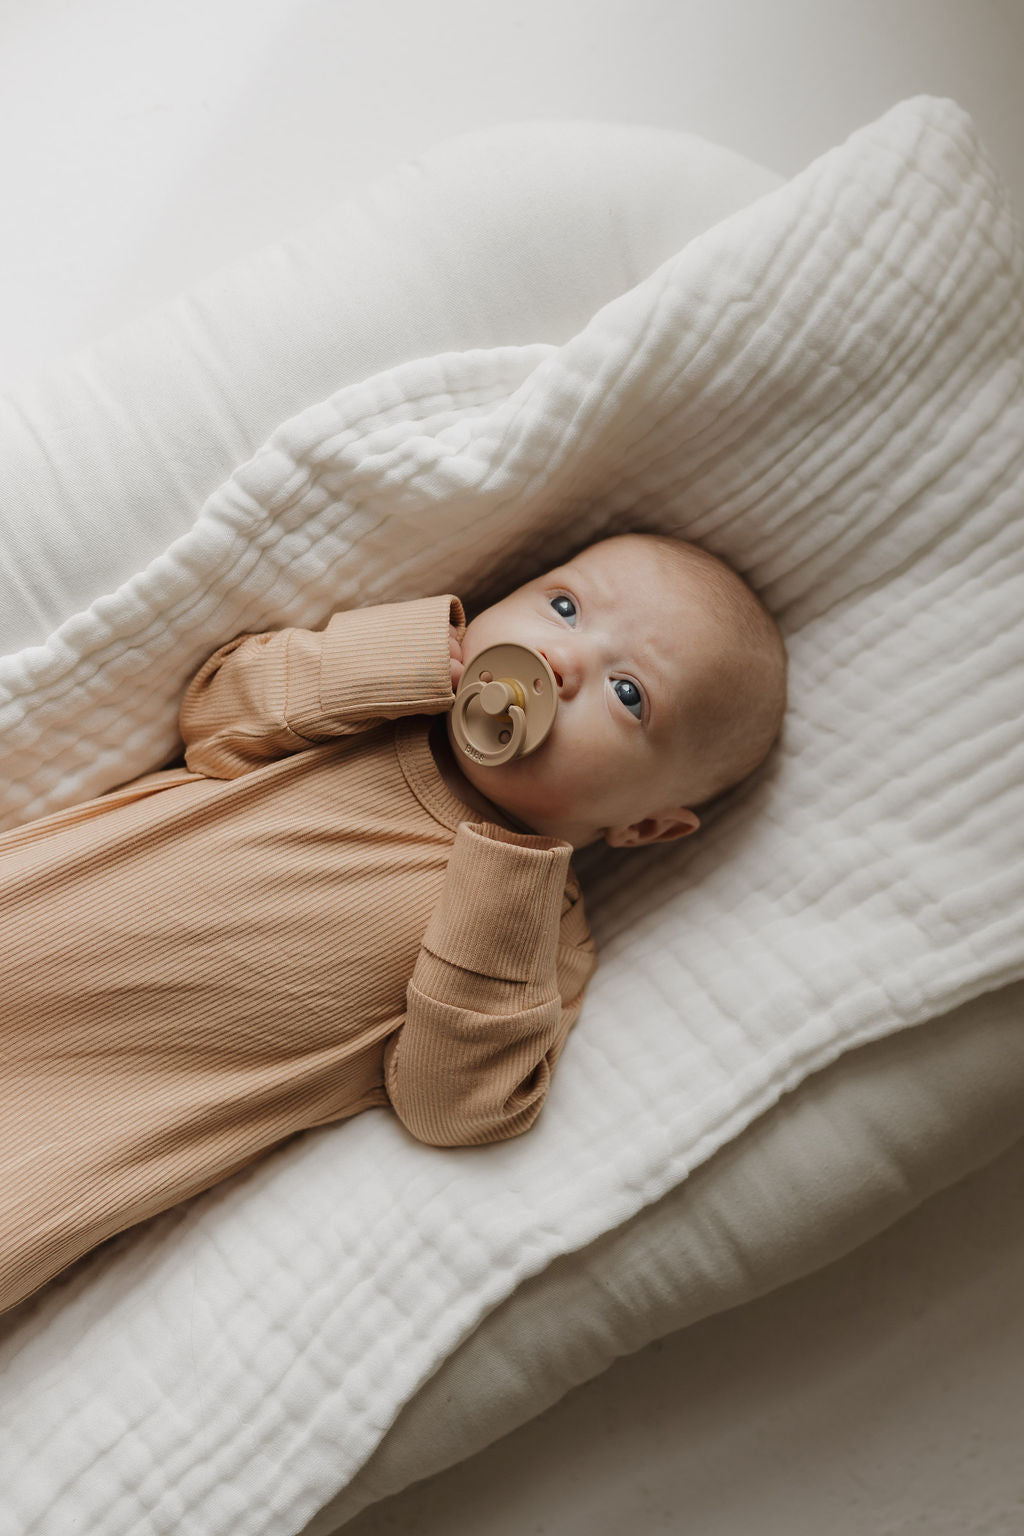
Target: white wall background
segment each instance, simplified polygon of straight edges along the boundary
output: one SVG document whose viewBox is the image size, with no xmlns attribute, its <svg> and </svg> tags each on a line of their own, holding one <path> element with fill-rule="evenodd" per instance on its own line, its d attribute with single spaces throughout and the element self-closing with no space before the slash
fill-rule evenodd
<svg viewBox="0 0 1024 1536">
<path fill-rule="evenodd" d="M 486 124 L 525 118 L 588 118 L 650 124 L 700 133 L 790 175 L 896 101 L 919 92 L 953 96 L 972 113 L 1022 213 L 1024 209 L 1024 0 L 511 0 L 145 0 L 0 0 L 0 388 L 14 384 L 230 260 L 318 216 L 353 187 L 441 138 Z M 693 1536 L 1015 1536 L 1024 1534 L 1024 1222 L 1024 1147 L 827 1271 L 626 1360 L 490 1451 L 360 1516 L 351 1536 L 513 1536 L 681 1532 Z"/>
<path fill-rule="evenodd" d="M 0 15 L 0 387 L 23 377 L 233 258 L 317 216 L 350 188 L 444 137 L 486 124 L 533 117 L 590 118 L 651 124 L 697 132 L 789 175 L 901 98 L 924 91 L 954 97 L 971 112 L 1024 211 L 1024 115 L 1019 104 L 1024 54 L 1024 0 L 513 0 L 504 7 L 491 0 L 34 0 L 2 0 Z"/>
</svg>

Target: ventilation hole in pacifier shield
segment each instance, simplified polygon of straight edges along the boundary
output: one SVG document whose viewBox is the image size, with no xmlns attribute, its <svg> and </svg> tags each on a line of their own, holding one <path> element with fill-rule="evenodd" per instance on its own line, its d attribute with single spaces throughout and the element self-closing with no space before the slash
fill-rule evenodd
<svg viewBox="0 0 1024 1536">
<path fill-rule="evenodd" d="M 539 695 L 543 691 L 544 683 L 542 678 L 534 678 L 532 684 L 534 692 Z"/>
</svg>

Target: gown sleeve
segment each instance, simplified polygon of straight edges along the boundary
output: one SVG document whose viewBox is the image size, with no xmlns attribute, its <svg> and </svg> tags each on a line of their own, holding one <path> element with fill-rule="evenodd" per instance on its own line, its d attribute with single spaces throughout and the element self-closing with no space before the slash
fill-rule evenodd
<svg viewBox="0 0 1024 1536">
<path fill-rule="evenodd" d="M 461 641 L 467 625 L 460 598 L 447 594 L 335 613 L 321 631 L 292 628 L 237 636 L 212 654 L 188 684 L 178 716 L 188 769 L 213 778 L 235 778 L 268 762 L 405 715 L 442 713 L 451 707 L 452 693 L 448 625 L 453 624 Z"/>
<path fill-rule="evenodd" d="M 416 1139 L 437 1146 L 466 1146 L 512 1138 L 530 1129 L 542 1109 L 557 1059 L 581 1010 L 584 990 L 597 960 L 581 907 L 565 894 L 572 845 L 557 838 L 512 832 L 493 823 L 459 824 L 439 902 L 431 916 L 407 992 L 407 1007 L 400 1027 L 388 1040 L 384 1054 L 385 1085 L 393 1110 Z"/>
</svg>

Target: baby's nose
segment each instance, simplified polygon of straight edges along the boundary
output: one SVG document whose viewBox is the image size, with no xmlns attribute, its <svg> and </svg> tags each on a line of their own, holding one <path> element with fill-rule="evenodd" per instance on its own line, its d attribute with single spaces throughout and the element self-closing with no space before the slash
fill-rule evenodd
<svg viewBox="0 0 1024 1536">
<path fill-rule="evenodd" d="M 563 681 L 562 674 L 556 662 L 548 652 L 540 649 L 540 653 L 548 663 L 552 670 L 555 676 L 557 684 L 561 688 Z"/>
<path fill-rule="evenodd" d="M 541 654 L 552 669 L 560 695 L 565 696 L 570 696 L 578 689 L 578 678 L 575 668 L 563 658 L 550 651 L 540 650 Z"/>
</svg>

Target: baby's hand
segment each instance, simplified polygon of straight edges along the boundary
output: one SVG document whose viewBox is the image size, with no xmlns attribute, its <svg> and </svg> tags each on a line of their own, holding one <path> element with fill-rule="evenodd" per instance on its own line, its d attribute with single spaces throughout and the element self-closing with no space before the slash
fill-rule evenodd
<svg viewBox="0 0 1024 1536">
<path fill-rule="evenodd" d="M 461 644 L 457 638 L 456 627 L 449 623 L 449 642 L 451 673 L 451 683 L 453 692 L 456 690 L 464 668 Z"/>
</svg>

